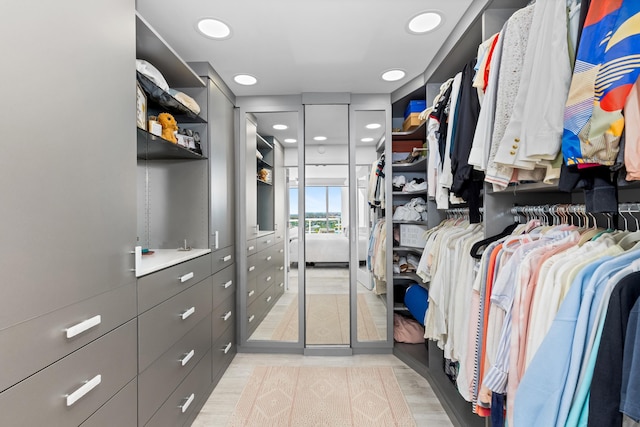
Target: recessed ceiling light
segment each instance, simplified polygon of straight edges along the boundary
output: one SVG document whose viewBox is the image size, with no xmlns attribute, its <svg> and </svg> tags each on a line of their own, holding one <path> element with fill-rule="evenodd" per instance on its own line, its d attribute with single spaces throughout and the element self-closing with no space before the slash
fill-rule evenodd
<svg viewBox="0 0 640 427">
<path fill-rule="evenodd" d="M 234 81 L 239 84 L 249 86 L 249 85 L 253 85 L 257 83 L 257 79 L 253 76 L 246 74 L 239 74 L 234 77 Z"/>
<path fill-rule="evenodd" d="M 397 69 L 393 69 L 387 71 L 382 74 L 382 79 L 386 81 L 397 81 L 403 78 L 404 78 L 405 74 L 406 74 L 403 70 Z"/>
<path fill-rule="evenodd" d="M 288 126 L 283 124 L 275 124 L 274 126 L 273 124 L 273 129 L 280 130 L 284 130 L 288 129 Z"/>
<path fill-rule="evenodd" d="M 413 17 L 408 23 L 407 28 L 410 33 L 417 34 L 423 34 L 427 32 L 432 31 L 440 25 L 442 21 L 442 17 L 439 13 L 435 12 L 423 12 Z"/>
<path fill-rule="evenodd" d="M 368 129 L 377 129 L 381 127 L 381 124 L 377 123 L 371 123 L 364 126 Z"/>
<path fill-rule="evenodd" d="M 375 139 L 370 137 L 366 137 L 361 139 L 361 142 L 373 142 L 374 140 Z"/>
<path fill-rule="evenodd" d="M 327 140 L 327 137 L 323 136 L 317 136 L 313 138 L 314 140 L 319 141 L 323 141 Z"/>
<path fill-rule="evenodd" d="M 296 143 L 297 141 L 297 140 L 292 138 L 291 138 L 284 139 L 284 142 L 287 143 Z"/>
<path fill-rule="evenodd" d="M 197 22 L 197 27 L 200 32 L 207 37 L 220 40 L 229 38 L 231 35 L 231 30 L 229 26 L 223 22 L 219 20 L 211 18 L 204 18 Z"/>
</svg>

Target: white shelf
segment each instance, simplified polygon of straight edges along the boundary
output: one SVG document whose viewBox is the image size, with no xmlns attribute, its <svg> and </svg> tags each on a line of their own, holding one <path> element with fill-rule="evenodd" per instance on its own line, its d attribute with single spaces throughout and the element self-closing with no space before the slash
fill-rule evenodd
<svg viewBox="0 0 640 427">
<path fill-rule="evenodd" d="M 142 260 L 140 264 L 140 268 L 136 269 L 136 277 L 140 277 L 178 264 L 201 256 L 206 254 L 211 253 L 211 249 L 192 249 L 189 251 L 180 251 L 176 249 L 151 249 L 154 253 L 150 255 L 143 255 Z"/>
</svg>

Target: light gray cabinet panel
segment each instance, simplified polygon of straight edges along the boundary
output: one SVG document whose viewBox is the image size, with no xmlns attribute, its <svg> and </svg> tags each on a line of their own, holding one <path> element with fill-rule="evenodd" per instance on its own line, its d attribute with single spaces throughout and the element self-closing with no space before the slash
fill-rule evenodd
<svg viewBox="0 0 640 427">
<path fill-rule="evenodd" d="M 257 147 L 257 124 L 248 118 L 241 118 L 241 123 L 244 123 L 244 130 L 246 133 L 246 150 L 245 154 L 246 158 L 245 170 L 246 182 L 245 188 L 246 206 L 246 230 L 248 240 L 254 239 L 258 236 L 257 197 L 256 155 Z"/>
<path fill-rule="evenodd" d="M 255 278 L 251 279 L 247 279 L 246 284 L 245 290 L 247 293 L 246 302 L 247 306 L 248 306 L 254 302 L 258 296 L 256 280 Z"/>
<path fill-rule="evenodd" d="M 156 427 L 169 427 L 182 426 L 207 397 L 207 393 L 211 382 L 211 352 L 208 352 L 191 372 L 164 403 L 146 425 Z"/>
<path fill-rule="evenodd" d="M 212 295 L 211 277 L 206 279 L 139 316 L 139 333 L 138 337 L 139 349 L 139 372 L 143 371 L 181 337 L 197 324 L 211 313 Z"/>
<path fill-rule="evenodd" d="M 211 274 L 211 255 L 205 255 L 188 261 L 142 277 L 138 279 L 138 308 L 139 314 L 166 300 L 176 294 L 199 282 L 203 279 Z"/>
<path fill-rule="evenodd" d="M 230 246 L 225 248 L 212 252 L 212 272 L 215 273 L 233 264 L 235 255 L 235 246 Z"/>
<path fill-rule="evenodd" d="M 213 380 L 216 384 L 224 372 L 231 362 L 235 354 L 237 353 L 235 337 L 235 323 L 225 331 L 221 337 L 213 341 L 212 348 Z"/>
<path fill-rule="evenodd" d="M 0 368 L 0 390 L 3 390 L 101 336 L 107 332 L 134 318 L 136 314 L 136 292 L 135 285 L 129 284 L 89 299 L 0 331 Z"/>
<path fill-rule="evenodd" d="M 262 251 L 266 249 L 276 243 L 274 233 L 270 233 L 259 236 L 257 239 L 257 249 L 258 251 Z"/>
<path fill-rule="evenodd" d="M 134 379 L 122 389 L 94 414 L 81 424 L 81 427 L 133 427 L 137 426 L 137 407 L 136 403 L 137 395 L 137 379 Z"/>
<path fill-rule="evenodd" d="M 222 302 L 219 306 L 213 309 L 212 318 L 212 339 L 215 341 L 235 322 L 235 295 L 230 295 L 227 299 Z"/>
<path fill-rule="evenodd" d="M 284 242 L 285 231 L 288 226 L 288 214 L 289 208 L 286 204 L 286 171 L 284 165 L 284 151 L 280 144 L 275 144 L 274 149 L 274 179 L 273 183 L 274 187 L 274 222 L 275 242 L 278 243 Z"/>
<path fill-rule="evenodd" d="M 200 359 L 211 349 L 211 316 L 207 316 L 143 372 L 139 376 L 138 401 L 138 411 L 139 425 L 144 425 L 180 383 L 197 364 Z"/>
<path fill-rule="evenodd" d="M 234 128 L 234 105 L 211 80 L 209 86 L 209 123 L 213 124 L 210 128 L 210 168 L 211 172 L 210 193 L 211 206 L 210 211 L 211 218 L 212 248 L 214 250 L 227 247 L 233 245 L 235 240 L 235 175 Z"/>
<path fill-rule="evenodd" d="M 236 289 L 235 271 L 234 264 L 213 275 L 212 281 L 213 283 L 213 306 L 214 308 L 218 306 L 230 296 L 234 294 Z"/>
<path fill-rule="evenodd" d="M 0 236 L 0 269 L 3 273 L 3 285 L 0 289 L 0 330 L 135 281 L 131 251 L 135 243 L 136 181 L 135 84 L 132 80 L 135 70 L 135 3 L 131 0 L 99 0 L 62 6 L 57 1 L 38 5 L 36 14 L 30 2 L 17 2 L 11 6 L 10 19 L 3 19 L 0 36 L 4 40 L 11 40 L 21 33 L 20 43 L 7 43 L 3 48 L 3 60 L 12 67 L 4 67 L 0 73 L 3 86 L 4 119 L 12 125 L 3 129 L 3 152 L 0 158 L 0 169 L 6 178 L 0 192 Z M 51 19 L 61 14 L 61 8 L 66 11 L 60 19 Z M 37 31 L 25 31 L 26 24 Z"/>
<path fill-rule="evenodd" d="M 247 242 L 247 255 L 251 255 L 257 252 L 257 239 L 253 238 L 254 239 L 249 239 Z"/>
<path fill-rule="evenodd" d="M 136 320 L 131 321 L 19 383 L 0 394 L 0 426 L 76 426 L 85 420 L 99 408 L 119 390 L 136 376 Z"/>
</svg>

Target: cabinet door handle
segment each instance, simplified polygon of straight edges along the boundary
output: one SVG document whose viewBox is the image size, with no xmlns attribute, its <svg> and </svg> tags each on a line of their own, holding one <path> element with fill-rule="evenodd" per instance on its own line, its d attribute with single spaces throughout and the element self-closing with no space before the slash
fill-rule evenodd
<svg viewBox="0 0 640 427">
<path fill-rule="evenodd" d="M 280 266 L 279 269 L 281 271 L 285 270 L 284 269 L 284 266 Z"/>
<path fill-rule="evenodd" d="M 183 283 L 193 278 L 195 273 L 191 272 L 184 275 L 179 278 L 180 282 Z"/>
<path fill-rule="evenodd" d="M 65 330 L 67 339 L 74 337 L 85 331 L 98 325 L 101 323 L 101 315 L 96 315 L 96 316 L 75 325 Z"/>
<path fill-rule="evenodd" d="M 186 399 L 185 403 L 180 406 L 181 412 L 184 413 L 185 413 L 193 401 L 195 397 L 195 394 L 193 393 Z"/>
<path fill-rule="evenodd" d="M 214 233 L 214 245 L 215 249 L 219 249 L 219 231 L 216 230 Z"/>
<path fill-rule="evenodd" d="M 254 320 L 255 316 L 256 315 L 251 315 L 248 320 L 250 324 L 253 320 Z"/>
<path fill-rule="evenodd" d="M 227 354 L 230 349 L 231 349 L 232 345 L 232 343 L 230 342 L 221 350 L 225 353 L 223 354 Z"/>
<path fill-rule="evenodd" d="M 192 307 L 182 313 L 181 314 L 180 316 L 182 320 L 185 320 L 193 314 L 195 313 L 195 308 L 193 305 Z"/>
<path fill-rule="evenodd" d="M 271 281 L 272 277 L 270 276 L 269 275 L 266 279 L 267 282 Z"/>
<path fill-rule="evenodd" d="M 70 394 L 66 396 L 66 406 L 71 406 L 101 383 L 101 375 L 99 374 L 93 378 L 85 383 L 79 388 Z"/>
<path fill-rule="evenodd" d="M 228 256 L 223 257 L 222 260 L 224 262 L 230 261 L 232 257 L 231 255 L 226 255 Z"/>
<path fill-rule="evenodd" d="M 285 250 L 281 249 L 280 248 L 279 253 L 283 253 L 284 251 Z"/>
<path fill-rule="evenodd" d="M 231 280 L 227 281 L 224 285 L 223 283 L 223 288 L 226 289 L 230 287 L 233 283 L 233 282 L 234 281 Z"/>
<path fill-rule="evenodd" d="M 283 287 L 284 285 L 284 284 L 282 281 L 279 285 L 279 287 Z"/>
<path fill-rule="evenodd" d="M 185 366 L 191 359 L 194 355 L 195 353 L 195 349 L 193 349 L 185 355 L 182 359 L 180 359 L 181 366 Z"/>
<path fill-rule="evenodd" d="M 272 297 L 273 296 L 269 296 L 266 300 L 267 304 L 268 303 L 271 301 Z"/>
<path fill-rule="evenodd" d="M 267 239 L 269 240 L 266 240 L 266 244 L 270 244 L 271 243 L 271 239 Z"/>
<path fill-rule="evenodd" d="M 251 251 L 255 249 L 255 247 L 253 246 L 249 246 L 248 249 L 248 251 Z"/>
<path fill-rule="evenodd" d="M 266 261 L 269 261 L 273 258 L 271 256 L 267 256 Z"/>
<path fill-rule="evenodd" d="M 255 270 L 255 266 L 250 266 L 248 270 L 250 272 Z"/>
<path fill-rule="evenodd" d="M 251 290 L 248 294 L 249 297 L 251 297 L 255 294 L 255 290 Z"/>
<path fill-rule="evenodd" d="M 232 311 L 227 312 L 224 316 L 222 316 L 223 321 L 227 321 L 231 316 L 232 315 Z"/>
</svg>

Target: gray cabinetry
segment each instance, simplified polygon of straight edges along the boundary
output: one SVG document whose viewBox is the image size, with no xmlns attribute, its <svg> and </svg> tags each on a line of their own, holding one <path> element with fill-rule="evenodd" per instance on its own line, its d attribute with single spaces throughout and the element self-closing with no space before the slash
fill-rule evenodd
<svg viewBox="0 0 640 427">
<path fill-rule="evenodd" d="M 246 211 L 246 232 L 247 240 L 254 239 L 258 236 L 259 229 L 258 222 L 257 202 L 258 186 L 256 176 L 257 127 L 257 124 L 253 121 L 251 116 L 248 116 L 246 120 L 242 121 L 244 123 L 246 135 L 246 144 L 245 153 L 246 159 L 245 172 L 246 176 L 245 183 Z"/>
</svg>

